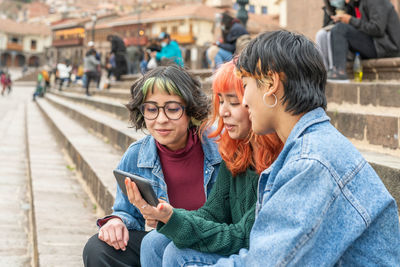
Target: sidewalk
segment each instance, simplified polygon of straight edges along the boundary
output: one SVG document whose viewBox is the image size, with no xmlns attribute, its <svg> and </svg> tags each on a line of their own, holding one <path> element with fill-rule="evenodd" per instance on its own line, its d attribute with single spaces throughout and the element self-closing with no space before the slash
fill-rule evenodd
<svg viewBox="0 0 400 267">
<path fill-rule="evenodd" d="M 0 223 L 0 266 L 65 266 L 83 266 L 82 257 L 82 250 L 88 238 L 97 232 L 95 222 L 97 217 L 95 213 L 96 207 L 92 203 L 81 185 L 79 178 L 73 166 L 58 145 L 52 132 L 35 102 L 31 102 L 34 85 L 26 83 L 15 83 L 12 94 L 0 97 L 0 206 L 2 212 L 2 219 Z"/>
<path fill-rule="evenodd" d="M 14 91 L 9 95 L 4 97 L 0 96 L 0 192 L 1 196 L 0 201 L 0 209 L 2 212 L 2 218 L 0 222 L 0 261 L 0 266 L 30 266 L 32 250 L 32 244 L 29 237 L 29 210 L 30 206 L 29 202 L 27 170 L 26 166 L 25 131 L 24 119 L 25 111 L 25 103 L 30 97 L 27 93 L 27 88 L 14 88 Z"/>
</svg>

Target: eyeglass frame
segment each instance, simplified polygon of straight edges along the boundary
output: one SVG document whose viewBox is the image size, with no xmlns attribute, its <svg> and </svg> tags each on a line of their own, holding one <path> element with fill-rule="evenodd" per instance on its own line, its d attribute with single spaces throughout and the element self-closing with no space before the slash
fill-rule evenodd
<svg viewBox="0 0 400 267">
<path fill-rule="evenodd" d="M 163 109 L 164 115 L 170 120 L 178 120 L 182 117 L 185 112 L 185 108 L 187 108 L 182 104 L 176 101 L 169 101 L 165 102 L 164 106 L 159 106 L 154 102 L 146 102 L 142 103 L 139 107 L 140 112 L 146 120 L 156 120 L 161 112 L 159 112 L 160 108 Z M 165 110 L 165 107 L 171 103 L 179 105 L 182 110 L 182 112 L 179 118 L 173 119 L 168 116 Z M 150 104 L 154 105 L 157 109 L 157 115 L 154 117 L 156 118 L 150 119 L 146 118 L 144 114 L 144 108 L 146 104 Z"/>
</svg>

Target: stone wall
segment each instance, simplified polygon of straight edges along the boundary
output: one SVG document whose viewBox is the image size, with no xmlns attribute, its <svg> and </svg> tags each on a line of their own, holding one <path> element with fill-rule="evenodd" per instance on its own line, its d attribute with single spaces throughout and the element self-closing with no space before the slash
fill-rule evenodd
<svg viewBox="0 0 400 267">
<path fill-rule="evenodd" d="M 287 29 L 293 31 L 301 33 L 305 35 L 315 41 L 315 35 L 318 30 L 322 27 L 323 19 L 323 12 L 322 8 L 324 4 L 322 0 L 287 0 Z"/>
</svg>

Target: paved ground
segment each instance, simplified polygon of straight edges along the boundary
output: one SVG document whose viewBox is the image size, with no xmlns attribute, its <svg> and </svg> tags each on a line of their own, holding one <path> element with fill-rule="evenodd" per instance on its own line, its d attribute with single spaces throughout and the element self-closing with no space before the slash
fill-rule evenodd
<svg viewBox="0 0 400 267">
<path fill-rule="evenodd" d="M 89 237 L 97 231 L 95 224 L 96 217 L 94 207 L 82 188 L 73 167 L 57 144 L 53 134 L 37 106 L 31 99 L 35 84 L 23 83 L 15 84 L 13 92 L 9 95 L 0 97 L 0 207 L 2 218 L 0 222 L 0 266 L 36 266 L 37 262 L 41 266 L 83 266 L 81 255 L 83 247 Z M 27 170 L 31 170 L 31 184 Z M 34 251 L 39 259 L 35 261 Z M 30 141 L 26 142 L 25 133 Z M 31 201 L 31 190 L 33 197 Z"/>
<path fill-rule="evenodd" d="M 27 174 L 24 123 L 25 105 L 30 98 L 29 87 L 20 87 L 15 89 L 11 94 L 3 97 L 0 94 L 0 196 L 0 209 L 2 214 L 0 222 L 0 266 L 28 266 L 31 259 L 32 245 L 29 238 L 29 219 L 28 215 L 29 209 L 28 181 Z"/>
</svg>

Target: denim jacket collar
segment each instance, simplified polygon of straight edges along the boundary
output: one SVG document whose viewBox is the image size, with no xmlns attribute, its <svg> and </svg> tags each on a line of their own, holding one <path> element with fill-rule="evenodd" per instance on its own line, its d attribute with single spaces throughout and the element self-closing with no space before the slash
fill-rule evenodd
<svg viewBox="0 0 400 267">
<path fill-rule="evenodd" d="M 309 127 L 317 123 L 323 122 L 326 121 L 330 121 L 330 119 L 326 114 L 323 108 L 320 107 L 315 109 L 304 114 L 296 124 L 292 130 L 286 142 L 285 146 L 290 143 L 301 135 L 302 135 L 305 130 Z"/>
<path fill-rule="evenodd" d="M 142 144 L 139 151 L 138 160 L 137 166 L 143 168 L 153 168 L 158 160 L 158 156 L 157 151 L 155 140 L 150 134 L 142 140 Z M 207 138 L 203 138 L 202 146 L 204 154 L 205 160 L 209 162 L 212 165 L 219 164 L 222 160 L 222 159 L 216 148 L 215 144 L 211 144 L 214 140 Z M 207 133 L 203 134 L 206 135 Z"/>
<path fill-rule="evenodd" d="M 142 141 L 138 155 L 138 161 L 137 166 L 141 168 L 154 168 L 156 162 L 158 158 L 156 145 L 155 140 L 151 135 L 147 135 Z"/>
</svg>

